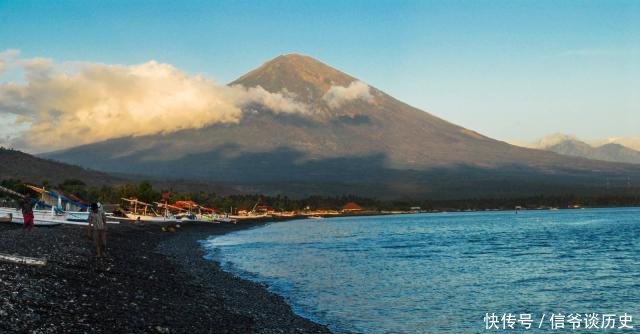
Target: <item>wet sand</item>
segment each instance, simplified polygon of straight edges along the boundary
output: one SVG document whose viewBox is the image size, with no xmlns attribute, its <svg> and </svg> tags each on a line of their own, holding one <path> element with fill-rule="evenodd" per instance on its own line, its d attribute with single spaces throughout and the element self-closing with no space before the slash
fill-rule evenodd
<svg viewBox="0 0 640 334">
<path fill-rule="evenodd" d="M 176 233 L 162 232 L 160 225 L 110 225 L 107 244 L 109 257 L 96 260 L 94 247 L 82 226 L 65 226 L 36 228 L 29 234 L 23 235 L 21 229 L 9 224 L 0 224 L 0 253 L 45 258 L 48 264 L 40 267 L 0 262 L 0 332 L 76 333 L 80 332 L 175 333 L 330 333 L 327 328 L 295 315 L 282 298 L 267 291 L 264 286 L 243 280 L 221 270 L 217 263 L 203 259 L 203 251 L 198 242 L 210 235 L 225 233 L 262 224 L 255 222 L 244 222 L 237 224 L 182 224 Z"/>
</svg>

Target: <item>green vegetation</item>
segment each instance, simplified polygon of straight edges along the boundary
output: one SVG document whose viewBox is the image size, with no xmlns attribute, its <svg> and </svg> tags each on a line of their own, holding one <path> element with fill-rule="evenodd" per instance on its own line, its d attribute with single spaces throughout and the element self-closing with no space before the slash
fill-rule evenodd
<svg viewBox="0 0 640 334">
<path fill-rule="evenodd" d="M 389 201 L 384 201 L 354 196 L 340 196 L 330 197 L 312 196 L 304 198 L 293 198 L 285 196 L 268 196 L 253 194 L 218 196 L 214 193 L 197 192 L 191 193 L 182 193 L 174 192 L 169 189 L 156 190 L 150 182 L 130 183 L 113 187 L 106 186 L 96 187 L 89 187 L 83 181 L 76 179 L 69 179 L 55 186 L 44 183 L 44 187 L 58 189 L 71 194 L 90 202 L 99 201 L 103 203 L 120 203 L 121 198 L 136 198 L 141 201 L 149 203 L 162 200 L 164 194 L 170 203 L 180 200 L 191 200 L 206 206 L 216 208 L 222 211 L 227 211 L 232 207 L 238 209 L 250 209 L 257 203 L 279 210 L 285 211 L 300 210 L 307 208 L 314 209 L 339 209 L 347 202 L 356 202 L 366 209 L 391 211 L 396 210 L 407 210 L 411 207 L 419 206 L 422 210 L 435 211 L 482 210 L 494 209 L 509 210 L 517 206 L 530 209 L 549 207 L 565 208 L 572 206 L 596 207 L 631 206 L 640 206 L 640 193 L 630 193 L 626 195 L 594 196 L 579 196 L 573 195 L 551 196 L 539 196 L 523 198 L 476 198 L 452 200 L 431 200 L 411 201 L 407 200 Z M 29 192 L 22 181 L 17 179 L 9 179 L 0 181 L 0 185 L 21 193 Z"/>
</svg>

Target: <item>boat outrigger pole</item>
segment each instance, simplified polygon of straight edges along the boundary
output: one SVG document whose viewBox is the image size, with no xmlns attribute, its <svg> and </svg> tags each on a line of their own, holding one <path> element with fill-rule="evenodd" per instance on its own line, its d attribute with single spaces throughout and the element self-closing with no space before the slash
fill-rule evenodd
<svg viewBox="0 0 640 334">
<path fill-rule="evenodd" d="M 25 198 L 25 196 L 19 193 L 5 187 L 1 186 L 0 187 L 0 191 L 8 194 L 11 195 L 21 198 Z"/>
</svg>

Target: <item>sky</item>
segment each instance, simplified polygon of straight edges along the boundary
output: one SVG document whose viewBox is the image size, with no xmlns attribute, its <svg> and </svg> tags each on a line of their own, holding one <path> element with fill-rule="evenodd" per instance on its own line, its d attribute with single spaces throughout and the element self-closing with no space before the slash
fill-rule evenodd
<svg viewBox="0 0 640 334">
<path fill-rule="evenodd" d="M 201 77 L 223 85 L 280 54 L 300 53 L 312 56 L 408 103 L 442 118 L 497 139 L 515 142 L 533 141 L 550 133 L 566 133 L 590 140 L 611 137 L 640 137 L 640 1 L 335 1 L 0 1 L 0 50 L 19 50 L 19 59 L 34 64 L 43 58 L 59 66 L 76 63 L 115 65 L 122 71 L 141 71 L 151 61 L 172 66 L 172 79 L 184 76 L 195 82 Z M 24 122 L 16 125 L 17 116 L 4 113 L 0 119 L 0 132 L 9 133 L 25 127 Z M 0 76 L 0 83 L 24 82 L 23 72 L 7 69 Z M 189 83 L 189 88 L 206 89 L 207 83 Z"/>
</svg>

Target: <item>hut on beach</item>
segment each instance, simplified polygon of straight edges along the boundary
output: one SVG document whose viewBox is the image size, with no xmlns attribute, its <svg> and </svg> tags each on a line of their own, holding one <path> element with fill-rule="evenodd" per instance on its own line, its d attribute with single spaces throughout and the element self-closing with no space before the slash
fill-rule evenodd
<svg viewBox="0 0 640 334">
<path fill-rule="evenodd" d="M 342 211 L 344 213 L 355 213 L 363 211 L 363 209 L 361 206 L 354 202 L 349 202 L 343 206 Z"/>
</svg>

